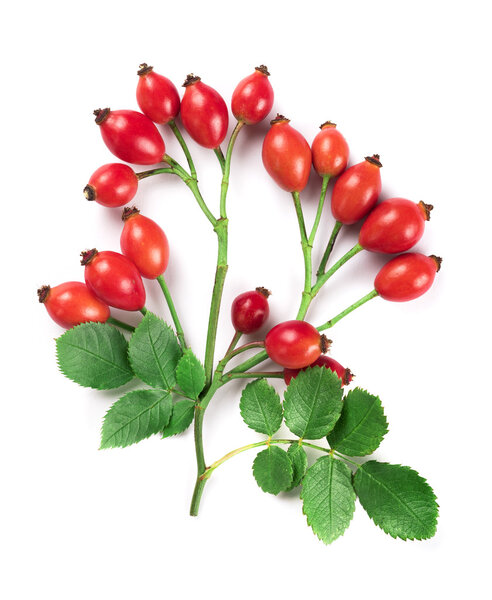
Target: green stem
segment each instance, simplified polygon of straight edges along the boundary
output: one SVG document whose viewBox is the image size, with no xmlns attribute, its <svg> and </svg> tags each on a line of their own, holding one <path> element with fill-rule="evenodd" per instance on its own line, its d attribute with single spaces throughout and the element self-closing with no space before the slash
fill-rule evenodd
<svg viewBox="0 0 492 600">
<path fill-rule="evenodd" d="M 226 206 L 227 190 L 228 192 L 232 153 L 237 137 L 244 124 L 244 121 L 238 121 L 231 135 L 227 149 L 223 171 L 223 176 L 221 184 L 220 205 L 220 214 L 221 218 L 226 219 L 227 217 Z M 223 159 L 222 151 L 220 153 Z"/>
<path fill-rule="evenodd" d="M 351 258 L 364 249 L 358 242 L 330 268 L 327 272 L 322 275 L 318 277 L 316 284 L 314 285 L 311 293 L 313 299 L 319 291 L 332 275 Z"/>
<path fill-rule="evenodd" d="M 233 351 L 242 336 L 242 332 L 236 331 L 227 350 L 225 354 L 226 357 L 231 351 Z"/>
<path fill-rule="evenodd" d="M 179 143 L 184 153 L 188 163 L 190 170 L 191 177 L 196 180 L 197 176 L 196 171 L 192 157 L 187 145 L 178 127 L 174 120 L 171 120 L 168 124 L 173 132 Z"/>
<path fill-rule="evenodd" d="M 294 191 L 292 195 L 294 202 L 297 217 L 298 221 L 301 239 L 301 243 L 304 261 L 304 278 L 303 301 L 306 296 L 310 294 L 311 290 L 312 270 L 312 262 L 311 258 L 312 250 L 312 246 L 309 242 L 307 235 L 303 213 L 301 205 L 299 193 Z M 300 318 L 298 313 L 297 319 Z"/>
<path fill-rule="evenodd" d="M 345 461 L 357 467 L 358 469 L 361 465 L 360 464 L 335 451 L 333 450 L 332 449 L 332 454 Z"/>
<path fill-rule="evenodd" d="M 336 221 L 331 235 L 324 254 L 320 263 L 319 267 L 317 271 L 317 278 L 324 274 L 326 266 L 330 256 L 339 232 L 343 224 L 338 221 Z"/>
<path fill-rule="evenodd" d="M 127 331 L 131 332 L 135 331 L 135 327 L 132 326 L 126 323 L 114 318 L 110 316 L 107 320 L 106 322 L 123 329 Z"/>
<path fill-rule="evenodd" d="M 311 232 L 308 241 L 312 248 L 319 225 L 324 205 L 327 192 L 328 184 L 330 180 L 330 175 L 324 175 L 322 182 L 322 186 L 317 211 Z"/>
<path fill-rule="evenodd" d="M 252 368 L 256 366 L 267 359 L 268 359 L 268 354 L 264 350 L 232 369 L 229 373 L 240 373 L 245 372 Z"/>
<path fill-rule="evenodd" d="M 174 304 L 172 298 L 170 291 L 162 274 L 156 278 L 159 284 L 166 300 L 169 309 L 175 326 L 178 339 L 183 350 L 185 350 L 187 347 L 183 330 Z"/>
<path fill-rule="evenodd" d="M 222 173 L 224 173 L 226 164 L 226 160 L 221 149 L 219 145 L 218 147 L 214 149 L 214 153 L 215 153 L 219 161 L 221 167 Z"/>
<path fill-rule="evenodd" d="M 235 373 L 233 372 L 229 372 L 223 375 L 222 380 L 228 381 L 233 379 L 242 378 L 274 378 L 283 379 L 284 375 L 283 371 L 279 371 L 271 372 L 267 371 L 261 372 L 241 372 Z"/>
<path fill-rule="evenodd" d="M 256 341 L 254 342 L 250 342 L 236 349 L 232 350 L 225 355 L 221 362 L 224 366 L 234 357 L 242 353 L 251 349 L 258 348 L 264 348 L 264 341 Z"/>
<path fill-rule="evenodd" d="M 360 306 L 364 304 L 373 298 L 378 297 L 378 292 L 374 289 L 369 293 L 353 304 L 337 315 L 336 316 L 317 328 L 320 331 L 331 328 L 340 320 Z"/>
<path fill-rule="evenodd" d="M 141 308 L 140 311 L 144 316 L 147 314 L 148 310 L 145 306 Z"/>
<path fill-rule="evenodd" d="M 139 180 L 152 176 L 160 174 L 165 174 L 165 173 L 178 175 L 177 171 L 174 168 L 170 167 L 166 167 L 164 168 L 158 168 L 145 171 L 137 173 L 136 174 L 137 179 Z"/>
</svg>

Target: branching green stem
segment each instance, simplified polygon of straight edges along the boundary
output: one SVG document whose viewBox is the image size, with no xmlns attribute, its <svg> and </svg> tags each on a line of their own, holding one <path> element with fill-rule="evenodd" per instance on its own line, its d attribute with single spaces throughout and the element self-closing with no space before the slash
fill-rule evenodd
<svg viewBox="0 0 492 600">
<path fill-rule="evenodd" d="M 325 251 L 316 274 L 318 278 L 325 273 L 326 266 L 328 261 L 339 232 L 343 224 L 338 221 L 336 221 L 329 240 Z"/>
<path fill-rule="evenodd" d="M 312 245 L 309 241 L 307 235 L 303 213 L 299 193 L 294 191 L 292 194 L 293 199 L 299 226 L 304 262 L 304 281 L 303 298 L 311 293 L 312 277 Z"/>
<path fill-rule="evenodd" d="M 340 320 L 360 306 L 364 304 L 373 298 L 378 297 L 378 292 L 374 289 L 366 295 L 356 302 L 328 321 L 322 325 L 316 328 L 321 331 L 328 329 L 332 327 Z"/>
<path fill-rule="evenodd" d="M 174 120 L 171 120 L 168 124 L 173 132 L 179 143 L 186 157 L 190 170 L 191 177 L 196 180 L 197 178 L 196 170 L 190 152 L 186 143 L 178 127 Z"/>
<path fill-rule="evenodd" d="M 321 218 L 326 196 L 327 192 L 328 185 L 330 180 L 330 175 L 323 176 L 322 185 L 317 211 L 311 232 L 308 239 L 309 245 L 312 247 L 314 244 L 315 237 L 318 229 Z"/>
<path fill-rule="evenodd" d="M 109 317 L 106 322 L 123 329 L 132 333 L 135 329 L 136 328 L 126 323 L 112 317 Z"/>
<path fill-rule="evenodd" d="M 226 160 L 224 157 L 222 150 L 220 146 L 218 146 L 218 147 L 214 149 L 214 153 L 215 153 L 219 161 L 221 168 L 223 174 L 225 170 Z"/>
<path fill-rule="evenodd" d="M 276 371 L 252 372 L 246 371 L 248 372 L 238 372 L 240 373 L 229 372 L 223 375 L 222 380 L 225 381 L 241 378 L 274 378 L 283 379 L 284 375 L 283 371 Z"/>
<path fill-rule="evenodd" d="M 178 339 L 183 350 L 185 350 L 187 347 L 183 330 L 169 289 L 162 274 L 157 279 L 165 298 L 175 326 Z"/>
</svg>

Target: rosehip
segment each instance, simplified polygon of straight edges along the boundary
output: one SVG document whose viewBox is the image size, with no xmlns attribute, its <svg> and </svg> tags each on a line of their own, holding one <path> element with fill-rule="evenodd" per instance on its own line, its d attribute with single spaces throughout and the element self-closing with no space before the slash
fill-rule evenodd
<svg viewBox="0 0 492 600">
<path fill-rule="evenodd" d="M 354 224 L 365 216 L 375 205 L 381 191 L 381 182 L 380 169 L 382 165 L 379 160 L 379 155 L 375 154 L 371 157 L 366 157 L 365 161 L 352 166 L 341 175 L 336 182 L 333 189 L 331 204 L 332 213 L 336 220 L 346 225 Z"/>
<path fill-rule="evenodd" d="M 134 263 L 121 254 L 111 251 L 98 252 L 95 248 L 81 253 L 82 258 L 81 263 L 85 268 L 85 281 L 90 290 L 102 300 L 111 306 L 125 310 L 132 311 L 140 310 L 144 307 L 146 295 L 144 286 L 139 272 Z"/>
<path fill-rule="evenodd" d="M 165 155 L 165 145 L 163 139 L 153 122 L 146 116 L 136 111 L 128 110 L 112 111 L 108 108 L 95 110 L 96 122 L 100 127 L 101 134 L 108 149 L 121 160 L 131 163 L 144 165 L 160 163 Z"/>
<path fill-rule="evenodd" d="M 265 339 L 265 349 L 268 355 L 273 361 L 282 366 L 292 369 L 299 369 L 307 366 L 311 364 L 323 353 L 327 351 L 331 342 L 326 336 L 322 335 L 311 325 L 304 321 L 292 320 L 278 324 L 269 331 Z"/>
<path fill-rule="evenodd" d="M 308 368 L 316 366 L 325 367 L 336 373 L 341 380 L 341 385 L 342 387 L 349 384 L 352 380 L 354 376 L 349 368 L 344 368 L 342 365 L 332 358 L 324 355 L 322 355 L 313 363 L 302 369 L 284 369 L 284 380 L 287 385 L 290 383 L 291 379 L 296 377 L 299 372 Z"/>
<path fill-rule="evenodd" d="M 433 255 L 427 256 L 417 253 L 407 253 L 394 258 L 384 265 L 376 276 L 374 283 L 375 288 L 379 295 L 386 300 L 398 302 L 413 300 L 425 293 L 432 285 L 436 274 L 440 269 L 442 258 Z"/>
<path fill-rule="evenodd" d="M 282 115 L 278 115 L 275 119 L 271 121 L 271 127 L 264 140 L 262 150 L 263 163 L 268 173 L 281 188 L 289 192 L 301 192 L 307 184 L 311 168 L 312 157 L 309 145 L 301 133 L 289 125 L 290 121 Z"/>
<path fill-rule="evenodd" d="M 176 118 L 180 109 L 180 100 L 178 91 L 171 80 L 153 71 L 153 67 L 144 63 L 140 65 L 138 73 L 139 77 L 136 94 L 138 104 L 143 113 L 153 121 L 159 124 L 165 124 Z"/>
<path fill-rule="evenodd" d="M 122 253 L 135 264 L 143 277 L 150 279 L 154 279 L 163 274 L 167 266 L 169 258 L 169 246 L 167 238 L 164 232 L 156 222 L 140 214 L 139 210 L 135 207 L 127 208 L 123 210 L 122 219 L 125 223 L 120 238 L 120 244 Z"/>
<path fill-rule="evenodd" d="M 59 325 L 64 328 L 68 329 L 85 322 L 104 322 L 109 318 L 110 314 L 108 305 L 94 295 L 83 282 L 70 281 L 61 284 L 52 288 L 48 285 L 43 286 L 37 290 L 40 303 L 44 304 L 50 317 Z"/>
<path fill-rule="evenodd" d="M 332 177 L 337 176 L 345 170 L 348 161 L 349 153 L 349 147 L 344 137 L 336 128 L 336 124 L 328 121 L 319 126 L 321 130 L 317 135 L 313 141 L 312 148 L 313 166 L 321 177 L 327 176 Z"/>
<path fill-rule="evenodd" d="M 262 65 L 255 68 L 254 73 L 241 80 L 235 89 L 232 96 L 231 107 L 233 113 L 236 119 L 250 125 L 258 123 L 265 119 L 272 109 L 274 98 L 274 92 L 268 78 L 270 74 L 266 66 Z"/>
<path fill-rule="evenodd" d="M 87 200 L 95 201 L 104 206 L 109 207 L 119 207 L 124 205 L 131 201 L 137 192 L 138 186 L 138 179 L 134 171 L 127 165 L 120 163 L 111 163 L 102 166 L 95 171 L 90 178 L 88 184 L 84 189 L 84 194 Z"/>
<path fill-rule="evenodd" d="M 269 308 L 268 299 L 270 292 L 264 288 L 258 286 L 257 290 L 245 292 L 237 296 L 234 300 L 231 307 L 231 315 L 232 323 L 236 331 L 247 334 L 259 330 L 267 319 L 269 315 Z"/>
<path fill-rule="evenodd" d="M 385 253 L 399 253 L 410 249 L 420 240 L 424 232 L 425 221 L 430 219 L 430 212 L 433 207 L 422 202 L 418 204 L 402 198 L 392 198 L 381 203 L 370 213 L 361 228 L 359 235 L 359 242 L 366 250 Z"/>
</svg>

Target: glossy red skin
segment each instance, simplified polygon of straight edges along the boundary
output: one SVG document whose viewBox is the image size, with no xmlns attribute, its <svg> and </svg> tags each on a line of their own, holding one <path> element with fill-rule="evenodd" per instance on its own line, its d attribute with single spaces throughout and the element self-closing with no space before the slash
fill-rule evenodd
<svg viewBox="0 0 492 600">
<path fill-rule="evenodd" d="M 165 124 L 174 119 L 179 114 L 180 106 L 180 100 L 178 91 L 172 81 L 152 70 L 152 71 L 139 76 L 136 93 L 137 103 L 144 114 L 157 124 Z"/>
<path fill-rule="evenodd" d="M 95 195 L 94 200 L 100 204 L 107 207 L 120 207 L 131 201 L 137 193 L 138 185 L 138 180 L 134 171 L 127 165 L 120 163 L 111 163 L 102 166 L 95 171 L 90 178 L 88 184 L 94 189 Z"/>
<path fill-rule="evenodd" d="M 90 290 L 106 303 L 116 308 L 131 311 L 140 310 L 144 306 L 146 296 L 144 286 L 138 269 L 128 258 L 116 252 L 110 251 L 101 251 L 85 267 L 85 281 Z"/>
<path fill-rule="evenodd" d="M 331 204 L 332 213 L 336 220 L 346 225 L 354 224 L 361 219 L 366 216 L 375 205 L 381 191 L 381 184 L 380 167 L 365 160 L 362 162 L 354 165 L 341 174 L 337 180 L 333 188 Z"/>
<path fill-rule="evenodd" d="M 256 69 L 255 72 L 241 80 L 235 89 L 232 96 L 231 107 L 233 113 L 236 119 L 243 121 L 247 124 L 251 125 L 259 123 L 266 118 L 272 109 L 274 98 L 274 92 L 267 75 Z"/>
<path fill-rule="evenodd" d="M 325 367 L 337 374 L 341 381 L 341 387 L 343 387 L 352 381 L 353 377 L 349 370 L 344 367 L 334 359 L 325 355 L 321 355 L 318 359 L 307 367 L 300 369 L 284 369 L 284 380 L 287 385 L 290 383 L 291 379 L 296 377 L 299 372 L 315 366 Z"/>
<path fill-rule="evenodd" d="M 311 325 L 304 321 L 291 320 L 278 324 L 267 333 L 265 340 L 265 349 L 269 357 L 275 362 L 285 368 L 298 369 L 305 367 L 313 363 L 321 354 L 321 337 L 319 332 Z"/>
<path fill-rule="evenodd" d="M 85 322 L 106 322 L 110 315 L 110 311 L 108 305 L 94 295 L 83 282 L 78 282 L 70 281 L 51 288 L 48 293 L 44 303 L 48 313 L 55 322 L 62 327 L 68 329 Z"/>
<path fill-rule="evenodd" d="M 288 192 L 301 192 L 307 184 L 310 175 L 312 158 L 310 146 L 300 132 L 295 129 L 285 120 L 272 125 L 263 142 L 262 155 L 263 163 L 268 173 L 281 188 Z"/>
<path fill-rule="evenodd" d="M 166 235 L 160 226 L 153 220 L 140 214 L 135 214 L 126 219 L 120 238 L 120 244 L 122 253 L 134 263 L 143 277 L 150 279 L 154 279 L 163 274 L 167 267 L 169 259 L 169 244 Z"/>
<path fill-rule="evenodd" d="M 227 133 L 229 118 L 227 105 L 218 92 L 200 80 L 186 87 L 181 103 L 181 119 L 185 128 L 191 137 L 200 145 L 207 148 L 214 149 L 220 146 Z"/>
<path fill-rule="evenodd" d="M 417 298 L 429 290 L 435 278 L 437 270 L 437 262 L 432 258 L 419 253 L 407 253 L 394 258 L 384 265 L 375 278 L 374 285 L 376 290 L 380 296 L 386 300 L 397 302 L 409 301 Z"/>
<path fill-rule="evenodd" d="M 110 111 L 105 120 L 99 125 L 103 139 L 109 150 L 121 160 L 134 164 L 149 165 L 161 162 L 165 153 L 165 145 L 162 137 L 153 122 L 145 115 L 139 112 L 130 110 Z"/>
<path fill-rule="evenodd" d="M 256 331 L 262 327 L 269 315 L 269 305 L 267 297 L 258 291 L 254 290 L 239 294 L 234 300 L 231 307 L 231 315 L 232 323 L 236 331 L 248 334 Z"/>
<path fill-rule="evenodd" d="M 361 228 L 359 235 L 359 242 L 366 250 L 385 253 L 398 253 L 406 251 L 413 247 L 421 238 L 424 232 L 426 216 L 424 211 L 417 203 L 401 198 L 392 198 L 381 203 L 370 213 Z"/>
<path fill-rule="evenodd" d="M 349 154 L 349 147 L 343 135 L 333 126 L 324 126 L 314 139 L 312 145 L 313 166 L 320 176 L 328 176 L 333 177 L 337 176 L 344 171 L 347 165 Z"/>
</svg>

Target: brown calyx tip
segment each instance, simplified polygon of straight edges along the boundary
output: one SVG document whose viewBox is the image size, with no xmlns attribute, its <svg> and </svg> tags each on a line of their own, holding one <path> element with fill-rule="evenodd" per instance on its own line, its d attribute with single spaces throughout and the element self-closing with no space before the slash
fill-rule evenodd
<svg viewBox="0 0 492 600">
<path fill-rule="evenodd" d="M 81 252 L 80 255 L 82 257 L 81 262 L 81 266 L 85 266 L 91 262 L 98 253 L 98 249 L 92 248 L 94 249 L 86 250 Z"/>
<path fill-rule="evenodd" d="M 374 154 L 371 156 L 365 157 L 365 160 L 375 165 L 380 168 L 382 168 L 383 165 L 382 164 L 380 161 L 380 155 L 378 154 Z"/>
<path fill-rule="evenodd" d="M 96 191 L 94 187 L 89 184 L 87 185 L 86 185 L 83 191 L 86 200 L 90 201 L 94 201 L 96 198 Z"/>
<path fill-rule="evenodd" d="M 42 285 L 37 291 L 38 299 L 40 303 L 44 303 L 46 300 L 51 288 L 50 287 L 49 285 Z"/>
<path fill-rule="evenodd" d="M 139 76 L 143 76 L 153 71 L 153 66 L 150 66 L 146 64 L 148 63 L 143 63 L 139 65 L 139 70 L 137 71 L 137 75 Z"/>
<path fill-rule="evenodd" d="M 441 265 L 443 260 L 442 258 L 435 255 L 429 255 L 429 258 L 433 260 L 436 266 L 436 272 L 439 272 L 441 268 Z"/>
<path fill-rule="evenodd" d="M 344 385 L 348 385 L 352 380 L 355 376 L 351 371 L 349 368 L 346 368 L 343 373 L 342 377 L 342 381 Z"/>
<path fill-rule="evenodd" d="M 320 337 L 320 343 L 321 353 L 324 354 L 330 349 L 332 342 L 332 340 L 327 338 L 323 333 Z"/>
<path fill-rule="evenodd" d="M 257 67 L 255 67 L 255 70 L 259 72 L 268 77 L 269 75 L 270 77 L 270 73 L 265 65 L 261 65 Z"/>
<path fill-rule="evenodd" d="M 290 121 L 291 120 L 282 115 L 278 113 L 277 113 L 276 117 L 272 120 L 270 121 L 270 125 L 272 125 L 285 122 L 285 123 L 289 123 Z"/>
<path fill-rule="evenodd" d="M 422 201 L 421 200 L 418 204 L 418 205 L 421 209 L 423 212 L 425 220 L 429 221 L 430 219 L 430 212 L 433 210 L 434 206 L 430 204 L 427 204 Z"/>
<path fill-rule="evenodd" d="M 271 292 L 267 289 L 263 287 L 260 286 L 255 288 L 257 292 L 258 292 L 268 299 L 268 298 L 271 294 Z"/>
<path fill-rule="evenodd" d="M 93 113 L 96 117 L 95 122 L 99 125 L 103 123 L 109 115 L 110 109 L 111 108 L 107 108 L 101 109 L 100 108 L 95 110 L 94 109 Z"/>
<path fill-rule="evenodd" d="M 328 128 L 336 128 L 337 126 L 337 124 L 329 120 L 321 124 L 319 128 L 321 129 Z"/>
<path fill-rule="evenodd" d="M 140 211 L 137 207 L 133 206 L 134 207 L 126 207 L 124 208 L 122 213 L 122 217 L 121 217 L 124 222 L 130 218 L 131 217 L 140 213 Z"/>
<path fill-rule="evenodd" d="M 182 87 L 187 87 L 201 81 L 201 78 L 198 76 L 196 76 L 192 73 L 187 75 L 186 79 L 182 85 Z"/>
</svg>

